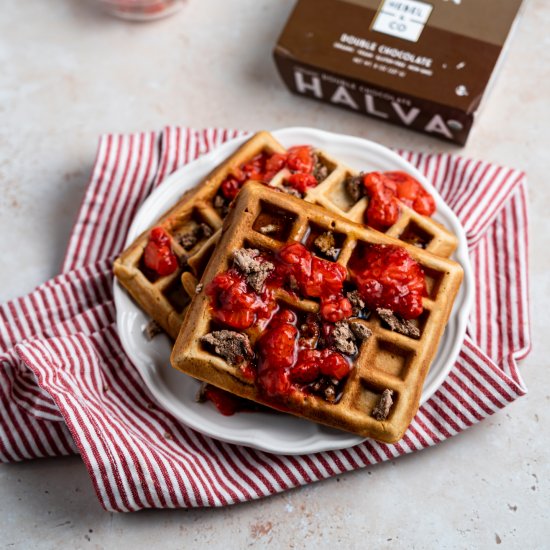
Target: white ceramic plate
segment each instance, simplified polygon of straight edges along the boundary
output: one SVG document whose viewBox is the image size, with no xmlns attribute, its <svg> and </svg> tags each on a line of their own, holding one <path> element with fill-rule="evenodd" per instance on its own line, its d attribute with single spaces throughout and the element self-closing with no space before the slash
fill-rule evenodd
<svg viewBox="0 0 550 550">
<path fill-rule="evenodd" d="M 345 432 L 336 430 L 286 414 L 264 412 L 258 413 L 238 413 L 229 417 L 220 415 L 211 403 L 199 404 L 194 401 L 199 382 L 170 367 L 169 359 L 172 344 L 164 334 L 149 342 L 143 335 L 143 329 L 149 320 L 115 280 L 114 294 L 119 332 L 124 349 L 140 373 L 145 383 L 160 406 L 197 431 L 223 441 L 244 445 L 270 452 L 285 454 L 299 454 L 325 451 L 348 447 L 360 443 L 362 438 Z M 435 198 L 437 209 L 435 219 L 442 223 L 459 237 L 459 246 L 454 257 L 464 267 L 465 277 L 437 354 L 424 385 L 421 402 L 426 401 L 438 388 L 454 363 L 463 341 L 473 295 L 473 281 L 464 231 L 457 218 L 422 174 L 397 154 L 382 146 L 364 139 L 307 128 L 285 128 L 271 133 L 286 147 L 299 144 L 310 144 L 325 151 L 355 169 L 367 171 L 404 170 L 415 176 Z M 186 190 L 200 182 L 211 170 L 237 149 L 248 138 L 236 138 L 172 174 L 145 202 L 134 219 L 127 238 L 128 245 L 143 231 L 153 224 Z"/>
</svg>

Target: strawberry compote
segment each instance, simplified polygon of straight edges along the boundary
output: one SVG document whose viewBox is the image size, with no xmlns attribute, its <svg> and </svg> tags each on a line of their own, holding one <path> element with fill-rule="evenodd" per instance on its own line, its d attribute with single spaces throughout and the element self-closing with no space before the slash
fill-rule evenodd
<svg viewBox="0 0 550 550">
<path fill-rule="evenodd" d="M 227 326 L 240 330 L 248 329 L 253 325 L 270 318 L 277 305 L 272 295 L 270 288 L 266 287 L 262 293 L 258 294 L 251 289 L 242 274 L 237 269 L 232 268 L 216 276 L 206 288 L 206 292 L 210 299 L 214 318 Z"/>
<path fill-rule="evenodd" d="M 348 270 L 341 265 L 315 256 L 300 242 L 290 242 L 282 247 L 276 254 L 242 249 L 235 252 L 234 258 L 247 258 L 261 264 L 270 263 L 270 271 L 260 288 L 251 286 L 253 269 L 249 263 L 247 272 L 237 260 L 233 267 L 215 277 L 206 289 L 213 317 L 222 327 L 235 329 L 246 335 L 252 349 L 248 360 L 239 367 L 244 375 L 255 382 L 258 392 L 266 402 L 284 410 L 289 399 L 303 395 L 314 395 L 332 403 L 338 402 L 362 342 L 370 331 L 361 323 L 362 312 L 354 312 L 348 296 L 358 292 L 367 309 L 386 308 L 406 319 L 417 318 L 423 312 L 422 299 L 426 294 L 425 276 L 421 267 L 403 247 L 392 245 L 359 245 L 349 265 L 351 281 L 347 281 Z M 297 299 L 317 298 L 321 302 L 317 311 L 305 313 L 276 300 L 277 291 L 282 289 Z M 222 395 L 218 400 L 223 414 L 230 413 L 231 407 Z M 344 297 L 344 289 L 349 293 Z"/>
<path fill-rule="evenodd" d="M 272 263 L 275 268 L 266 281 L 261 292 L 254 291 L 243 274 L 235 267 L 217 275 L 206 288 L 213 318 L 225 327 L 243 331 L 250 329 L 255 334 L 259 327 L 261 334 L 254 346 L 254 359 L 247 366 L 247 372 L 254 371 L 258 389 L 266 399 L 280 401 L 295 392 L 325 394 L 329 390 L 331 403 L 338 398 L 339 388 L 351 370 L 350 358 L 329 347 L 329 338 L 321 338 L 321 334 L 330 334 L 335 323 L 351 316 L 352 308 L 348 299 L 342 295 L 347 273 L 346 269 L 339 264 L 315 257 L 301 243 L 293 242 L 283 247 L 277 254 L 263 253 L 259 261 Z M 300 314 L 276 302 L 273 291 L 277 288 L 285 288 L 303 298 L 320 298 L 321 303 L 318 314 Z"/>
<path fill-rule="evenodd" d="M 312 146 L 293 146 L 285 153 L 271 153 L 264 151 L 232 171 L 221 184 L 220 190 L 223 197 L 229 201 L 234 199 L 246 181 L 255 180 L 266 184 L 270 182 L 277 173 L 286 167 L 291 173 L 285 180 L 285 184 L 303 194 L 310 188 L 317 186 L 319 182 L 314 173 L 316 166 L 316 158 Z"/>
<path fill-rule="evenodd" d="M 327 348 L 323 349 L 310 348 L 304 339 L 300 338 L 303 327 L 297 328 L 297 315 L 289 309 L 282 309 L 274 317 L 257 343 L 258 362 L 257 369 L 257 383 L 260 390 L 268 399 L 281 399 L 297 391 L 307 393 L 315 391 L 315 383 L 319 384 L 324 380 L 330 380 L 330 384 L 337 385 L 346 378 L 351 369 L 350 361 L 338 352 Z"/>
<path fill-rule="evenodd" d="M 415 178 L 404 172 L 397 171 L 383 173 L 388 187 L 392 182 L 395 186 L 395 194 L 399 200 L 422 215 L 430 216 L 434 213 L 436 208 L 434 199 Z"/>
<path fill-rule="evenodd" d="M 266 183 L 270 181 L 273 177 L 284 165 L 285 160 L 284 155 L 276 154 L 271 154 L 265 151 L 253 157 L 249 162 L 243 164 L 237 168 L 232 170 L 231 174 L 227 176 L 221 185 L 221 192 L 224 197 L 229 200 L 234 199 L 241 188 L 247 180 L 254 180 Z"/>
<path fill-rule="evenodd" d="M 143 259 L 145 266 L 153 271 L 160 276 L 164 276 L 169 275 L 176 271 L 178 267 L 178 261 L 176 256 L 173 252 L 171 246 L 171 239 L 167 232 L 161 227 L 156 227 L 151 230 L 147 244 L 144 251 Z"/>
<path fill-rule="evenodd" d="M 377 308 L 387 308 L 407 319 L 417 318 L 423 312 L 422 297 L 426 295 L 425 275 L 421 267 L 409 254 L 404 248 L 392 245 L 367 245 L 355 259 L 350 264 L 352 279 L 367 307 L 372 309 Z"/>
<path fill-rule="evenodd" d="M 281 282 L 287 283 L 291 280 L 295 281 L 301 294 L 305 297 L 317 297 L 321 299 L 320 315 L 325 321 L 336 322 L 351 316 L 352 308 L 348 299 L 343 296 L 343 286 L 346 279 L 347 271 L 342 265 L 316 257 L 301 243 L 295 242 L 285 246 L 278 252 L 275 275 Z"/>
<path fill-rule="evenodd" d="M 365 224 L 384 232 L 397 222 L 400 212 L 398 199 L 403 203 L 423 215 L 430 216 L 435 212 L 435 202 L 433 198 L 416 179 L 404 172 L 396 171 L 392 172 L 373 172 L 363 175 L 363 185 L 366 193 L 369 198 L 369 203 L 365 215 Z"/>
<path fill-rule="evenodd" d="M 207 385 L 205 389 L 202 397 L 212 402 L 218 411 L 225 416 L 231 416 L 241 410 L 247 410 L 248 402 L 226 391 L 211 385 Z"/>
<path fill-rule="evenodd" d="M 287 157 L 286 165 L 292 174 L 286 178 L 285 183 L 296 190 L 301 194 L 305 194 L 309 188 L 315 187 L 320 183 L 314 173 L 316 161 L 312 147 L 308 146 L 296 146 L 289 149 Z"/>
</svg>

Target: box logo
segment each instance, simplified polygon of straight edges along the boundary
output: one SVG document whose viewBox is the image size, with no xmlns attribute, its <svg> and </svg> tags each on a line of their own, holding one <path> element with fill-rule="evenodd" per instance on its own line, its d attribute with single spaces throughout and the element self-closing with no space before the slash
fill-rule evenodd
<svg viewBox="0 0 550 550">
<path fill-rule="evenodd" d="M 416 0 L 383 0 L 376 17 L 372 26 L 372 30 L 413 42 L 417 42 L 433 9 L 433 5 Z"/>
</svg>

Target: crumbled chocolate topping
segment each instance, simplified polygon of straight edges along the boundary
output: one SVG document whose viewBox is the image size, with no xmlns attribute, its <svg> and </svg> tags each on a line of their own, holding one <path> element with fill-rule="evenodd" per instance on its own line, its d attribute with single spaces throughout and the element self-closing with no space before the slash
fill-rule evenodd
<svg viewBox="0 0 550 550">
<path fill-rule="evenodd" d="M 265 226 L 264 226 L 259 229 L 259 232 L 265 235 L 267 235 L 278 232 L 281 228 L 277 225 L 273 224 L 269 224 Z"/>
<path fill-rule="evenodd" d="M 316 179 L 319 184 L 328 177 L 329 172 L 328 168 L 320 159 L 318 154 L 314 152 L 314 164 L 313 175 Z"/>
<path fill-rule="evenodd" d="M 358 321 L 353 321 L 353 320 L 349 322 L 350 328 L 354 335 L 358 340 L 364 341 L 372 336 L 372 330 L 368 327 L 362 322 Z"/>
<path fill-rule="evenodd" d="M 365 194 L 362 175 L 361 174 L 357 176 L 351 176 L 346 179 L 344 183 L 345 188 L 349 196 L 354 203 L 358 202 Z"/>
<path fill-rule="evenodd" d="M 305 322 L 301 324 L 300 329 L 300 345 L 306 348 L 315 349 L 318 343 L 320 334 L 320 326 L 316 318 L 316 315 L 309 313 L 306 318 Z"/>
<path fill-rule="evenodd" d="M 179 237 L 179 242 L 183 248 L 187 250 L 192 248 L 200 239 L 205 239 L 210 237 L 214 233 L 211 227 L 205 223 L 201 223 L 194 227 L 189 232 L 185 233 Z"/>
<path fill-rule="evenodd" d="M 164 332 L 160 325 L 154 320 L 150 320 L 144 328 L 143 331 L 145 338 L 150 341 L 156 336 Z"/>
<path fill-rule="evenodd" d="M 213 230 L 209 225 L 205 223 L 201 223 L 200 225 L 199 223 L 199 232 L 200 230 L 202 236 L 206 239 L 213 235 Z"/>
<path fill-rule="evenodd" d="M 290 186 L 283 186 L 282 189 L 282 191 L 290 195 L 294 196 L 298 198 L 302 198 L 303 196 L 298 190 Z"/>
<path fill-rule="evenodd" d="M 385 389 L 382 394 L 377 405 L 372 412 L 372 416 L 377 420 L 381 421 L 386 420 L 389 414 L 393 401 L 392 396 L 394 392 L 390 389 Z"/>
<path fill-rule="evenodd" d="M 265 281 L 270 274 L 275 268 L 274 264 L 268 261 L 261 261 L 257 259 L 260 253 L 257 249 L 250 249 L 243 248 L 236 250 L 233 254 L 233 259 L 235 267 L 241 271 L 246 277 L 248 283 L 255 292 L 260 293 L 263 289 Z"/>
<path fill-rule="evenodd" d="M 246 274 L 252 271 L 256 271 L 259 267 L 260 262 L 256 259 L 260 254 L 259 250 L 255 249 L 247 248 L 241 248 L 234 251 L 233 255 L 233 259 L 235 266 L 245 274 Z"/>
<path fill-rule="evenodd" d="M 203 287 L 203 283 L 198 283 L 195 289 L 195 293 L 198 294 L 202 291 Z"/>
<path fill-rule="evenodd" d="M 336 390 L 334 385 L 333 384 L 329 384 L 324 390 L 324 396 L 326 401 L 330 403 L 333 403 L 336 399 Z"/>
<path fill-rule="evenodd" d="M 198 403 L 204 403 L 206 400 L 206 396 L 205 391 L 207 387 L 207 385 L 205 382 L 201 382 L 200 386 L 195 396 L 195 401 Z"/>
<path fill-rule="evenodd" d="M 318 392 L 323 388 L 324 384 L 322 379 L 318 379 L 320 380 L 315 381 L 310 387 L 313 392 Z"/>
<path fill-rule="evenodd" d="M 230 202 L 221 195 L 217 194 L 214 200 L 213 204 L 218 213 L 222 218 L 226 216 L 229 210 L 229 206 Z"/>
<path fill-rule="evenodd" d="M 317 249 L 327 257 L 334 260 L 338 257 L 338 251 L 335 247 L 336 242 L 334 236 L 332 232 L 328 231 L 319 235 L 314 241 L 314 244 Z"/>
<path fill-rule="evenodd" d="M 238 365 L 249 359 L 251 359 L 254 355 L 248 336 L 244 334 L 224 329 L 219 331 L 214 331 L 201 337 L 201 341 L 212 347 L 214 352 L 226 360 L 231 365 Z"/>
<path fill-rule="evenodd" d="M 337 379 L 333 379 L 323 376 L 317 380 L 309 386 L 309 390 L 315 394 L 321 397 L 330 403 L 335 403 L 337 396 L 337 389 L 339 382 Z"/>
<path fill-rule="evenodd" d="M 356 338 L 350 327 L 349 323 L 345 321 L 338 321 L 336 324 L 334 329 L 331 334 L 331 345 L 338 351 L 347 355 L 355 355 L 358 350 L 355 342 Z"/>
<path fill-rule="evenodd" d="M 359 316 L 364 309 L 366 305 L 360 295 L 358 290 L 353 290 L 355 291 L 348 292 L 346 295 L 352 306 L 352 314 L 355 316 Z"/>
<path fill-rule="evenodd" d="M 420 336 L 420 329 L 410 321 L 402 318 L 396 315 L 389 309 L 381 308 L 377 308 L 376 311 L 382 320 L 391 330 L 412 338 L 418 339 Z"/>
<path fill-rule="evenodd" d="M 408 232 L 402 234 L 399 238 L 404 241 L 414 246 L 423 249 L 427 249 L 428 243 L 423 237 L 412 232 Z"/>
<path fill-rule="evenodd" d="M 192 248 L 197 242 L 198 240 L 198 236 L 197 236 L 195 231 L 193 230 L 180 236 L 179 241 L 179 242 L 183 248 L 187 250 Z"/>
</svg>

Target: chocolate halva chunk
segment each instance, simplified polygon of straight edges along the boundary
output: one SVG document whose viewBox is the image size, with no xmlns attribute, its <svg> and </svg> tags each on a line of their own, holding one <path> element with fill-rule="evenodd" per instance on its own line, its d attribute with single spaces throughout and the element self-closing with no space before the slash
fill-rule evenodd
<svg viewBox="0 0 550 550">
<path fill-rule="evenodd" d="M 337 387 L 339 382 L 338 380 L 323 376 L 310 385 L 309 388 L 314 394 L 318 395 L 322 398 L 329 403 L 334 403 L 337 398 Z"/>
<path fill-rule="evenodd" d="M 376 308 L 377 313 L 383 321 L 391 330 L 412 338 L 418 339 L 420 336 L 420 331 L 418 327 L 411 323 L 412 322 L 397 316 L 390 309 L 380 308 Z"/>
<path fill-rule="evenodd" d="M 344 185 L 345 189 L 351 200 L 355 203 L 359 201 L 365 194 L 365 187 L 364 189 L 362 174 L 357 176 L 350 176 L 345 180 Z"/>
<path fill-rule="evenodd" d="M 358 350 L 355 342 L 356 340 L 355 336 L 350 327 L 349 323 L 345 321 L 341 321 L 336 323 L 331 335 L 331 342 L 333 347 L 340 352 L 347 355 L 355 355 Z"/>
<path fill-rule="evenodd" d="M 144 328 L 143 333 L 146 339 L 150 341 L 156 336 L 164 332 L 160 325 L 154 320 L 150 320 Z"/>
<path fill-rule="evenodd" d="M 194 230 L 184 234 L 179 238 L 179 242 L 183 248 L 187 250 L 191 248 L 197 243 L 198 239 L 198 238 Z"/>
<path fill-rule="evenodd" d="M 336 389 L 334 385 L 333 384 L 329 384 L 324 390 L 324 397 L 326 401 L 330 403 L 334 403 L 336 399 Z"/>
<path fill-rule="evenodd" d="M 233 255 L 234 266 L 244 275 L 248 283 L 254 291 L 258 293 L 262 292 L 266 279 L 275 268 L 274 264 L 268 261 L 258 259 L 260 252 L 256 249 L 241 248 L 235 251 Z"/>
<path fill-rule="evenodd" d="M 353 290 L 355 291 L 347 292 L 346 296 L 351 304 L 352 306 L 352 313 L 354 316 L 358 316 L 362 313 L 366 306 L 364 301 L 359 294 L 358 290 Z"/>
<path fill-rule="evenodd" d="M 393 403 L 392 397 L 394 392 L 390 389 L 385 389 L 382 393 L 379 401 L 377 405 L 373 410 L 372 415 L 375 419 L 381 421 L 386 420 L 388 416 Z"/>
<path fill-rule="evenodd" d="M 300 345 L 305 348 L 315 349 L 319 341 L 320 336 L 321 332 L 321 328 L 316 315 L 309 312 L 304 322 L 300 326 Z"/>
<path fill-rule="evenodd" d="M 334 260 L 338 257 L 338 251 L 335 247 L 336 242 L 334 236 L 332 232 L 329 231 L 318 235 L 314 241 L 314 246 L 323 254 L 328 258 Z"/>
<path fill-rule="evenodd" d="M 202 224 L 199 224 L 198 228 L 202 237 L 204 238 L 208 238 L 212 235 L 214 231 L 213 230 L 209 225 L 205 223 L 200 223 Z"/>
<path fill-rule="evenodd" d="M 230 201 L 222 196 L 218 194 L 214 199 L 213 203 L 214 207 L 218 213 L 222 218 L 226 216 L 229 210 Z"/>
<path fill-rule="evenodd" d="M 224 329 L 219 331 L 214 331 L 201 337 L 201 341 L 210 346 L 216 354 L 223 358 L 231 365 L 238 365 L 249 359 L 253 358 L 254 354 L 250 344 L 248 336 L 244 334 Z"/>
<path fill-rule="evenodd" d="M 372 336 L 372 330 L 362 322 L 358 320 L 350 320 L 349 323 L 350 328 L 357 340 L 364 341 Z"/>
<path fill-rule="evenodd" d="M 341 321 L 337 322 L 330 336 L 330 343 L 331 347 L 343 354 L 350 355 L 354 355 L 358 353 L 358 346 L 362 341 L 367 340 L 372 334 L 372 330 L 359 320 L 350 320 L 348 321 Z"/>
<path fill-rule="evenodd" d="M 291 186 L 282 185 L 282 191 L 290 195 L 298 198 L 302 198 L 304 196 L 298 190 Z"/>
<path fill-rule="evenodd" d="M 211 227 L 205 223 L 201 223 L 194 227 L 189 231 L 183 234 L 179 238 L 179 242 L 184 249 L 188 250 L 195 246 L 199 240 L 208 238 L 214 233 Z"/>
<path fill-rule="evenodd" d="M 325 180 L 328 176 L 329 171 L 327 166 L 322 162 L 318 154 L 316 151 L 313 155 L 314 162 L 313 175 L 316 179 L 318 183 L 320 183 Z"/>
</svg>

